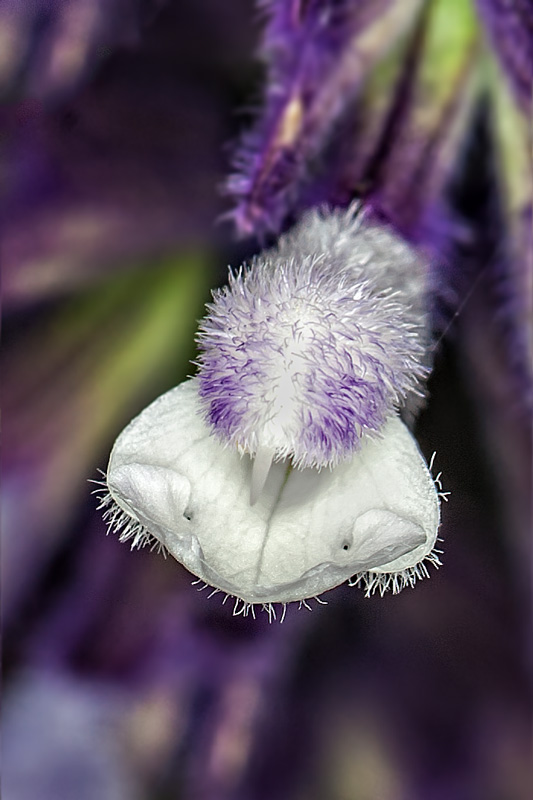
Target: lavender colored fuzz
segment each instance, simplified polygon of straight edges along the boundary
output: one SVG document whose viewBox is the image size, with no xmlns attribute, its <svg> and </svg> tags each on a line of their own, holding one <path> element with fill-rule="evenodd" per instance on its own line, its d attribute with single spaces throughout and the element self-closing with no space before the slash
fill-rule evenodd
<svg viewBox="0 0 533 800">
<path fill-rule="evenodd" d="M 401 408 L 409 394 L 421 393 L 421 381 L 427 373 L 427 335 L 425 313 L 425 264 L 422 258 L 387 228 L 371 224 L 359 206 L 329 213 L 311 212 L 271 250 L 266 251 L 229 278 L 229 286 L 217 292 L 197 336 L 202 353 L 199 360 L 200 392 L 207 420 L 222 440 L 254 456 L 259 447 L 273 448 L 277 458 L 290 458 L 296 467 L 331 467 L 351 457 L 365 434 L 378 434 L 388 417 Z"/>
</svg>

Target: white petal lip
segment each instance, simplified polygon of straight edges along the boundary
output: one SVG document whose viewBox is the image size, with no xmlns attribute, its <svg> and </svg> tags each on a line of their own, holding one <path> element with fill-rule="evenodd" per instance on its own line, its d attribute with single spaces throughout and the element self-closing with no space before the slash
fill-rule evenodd
<svg viewBox="0 0 533 800">
<path fill-rule="evenodd" d="M 379 439 L 367 441 L 351 461 L 330 470 L 292 470 L 288 476 L 285 463 L 271 463 L 267 452 L 252 486 L 252 460 L 220 444 L 202 419 L 196 379 L 191 379 L 161 396 L 128 425 L 116 441 L 110 459 L 107 477 L 109 490 L 116 503 L 158 539 L 174 557 L 205 582 L 248 603 L 290 602 L 318 595 L 361 572 L 397 572 L 414 566 L 434 549 L 439 523 L 439 498 L 434 482 L 411 434 L 397 417 L 388 420 Z"/>
</svg>

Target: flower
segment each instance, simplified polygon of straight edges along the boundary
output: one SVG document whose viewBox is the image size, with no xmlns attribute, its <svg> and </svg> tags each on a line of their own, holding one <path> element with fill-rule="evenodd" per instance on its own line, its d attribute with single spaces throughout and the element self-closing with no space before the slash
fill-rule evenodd
<svg viewBox="0 0 533 800">
<path fill-rule="evenodd" d="M 15 26 L 24 33 L 0 49 L 10 80 L 5 108 L 4 325 L 5 393 L 3 527 L 6 794 L 13 800 L 56 800 L 62 792 L 115 797 L 190 797 L 223 800 L 367 795 L 371 798 L 487 798 L 502 790 L 518 800 L 530 798 L 531 412 L 531 150 L 528 140 L 532 75 L 529 0 L 429 0 L 418 5 L 402 0 L 260 0 L 266 26 L 250 0 L 169 2 L 95 1 L 112 25 L 74 30 L 62 23 L 87 2 L 1 2 L 0 38 Z M 239 264 L 264 247 L 263 231 L 278 237 L 310 208 L 347 206 L 358 197 L 408 241 L 430 253 L 428 329 L 439 327 L 427 403 L 412 428 L 427 461 L 434 449 L 454 501 L 443 507 L 441 535 L 446 538 L 446 568 L 412 592 L 366 600 L 343 583 L 309 614 L 288 605 L 283 625 L 269 625 L 268 614 L 243 616 L 221 592 L 207 602 L 175 559 L 126 548 L 106 532 L 86 479 L 105 465 L 115 437 L 136 412 L 188 375 L 194 332 L 210 287 L 226 284 L 226 263 Z M 229 207 L 216 193 L 228 170 L 227 142 L 245 136 L 249 148 L 232 199 L 240 240 L 212 222 Z M 62 51 L 80 55 L 79 43 L 87 56 L 76 71 L 47 69 Z M 162 9 L 129 40 L 129 21 L 152 7 Z M 254 115 L 237 113 L 263 95 Z M 265 72 L 256 56 L 261 36 Z"/>
<path fill-rule="evenodd" d="M 102 502 L 110 527 L 135 546 L 153 543 L 164 548 L 204 582 L 249 604 L 303 601 L 354 577 L 355 584 L 364 580 L 369 590 L 400 590 L 424 574 L 423 560 L 439 565 L 435 545 L 440 518 L 438 492 L 411 434 L 397 416 L 397 410 L 424 375 L 425 314 L 423 310 L 425 264 L 393 233 L 366 221 L 358 206 L 328 214 L 310 213 L 272 249 L 234 276 L 227 290 L 217 293 L 198 336 L 203 349 L 199 375 L 161 396 L 126 428 L 113 447 L 107 474 L 108 493 Z"/>
</svg>

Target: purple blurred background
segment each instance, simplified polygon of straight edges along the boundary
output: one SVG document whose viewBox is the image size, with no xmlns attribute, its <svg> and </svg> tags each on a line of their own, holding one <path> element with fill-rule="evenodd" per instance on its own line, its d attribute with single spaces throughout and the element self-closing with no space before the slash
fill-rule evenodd
<svg viewBox="0 0 533 800">
<path fill-rule="evenodd" d="M 0 79 L 3 143 L 4 403 L 2 560 L 4 631 L 4 799 L 14 800 L 523 800 L 531 789 L 531 461 L 528 282 L 531 276 L 531 193 L 517 157 L 520 127 L 506 121 L 524 118 L 532 69 L 533 11 L 527 0 L 470 4 L 463 0 L 430 3 L 311 0 L 262 3 L 206 0 L 5 0 L 0 7 Z M 415 427 L 418 442 L 452 496 L 442 509 L 443 567 L 428 580 L 398 595 L 366 599 L 359 590 L 339 586 L 309 611 L 289 607 L 283 623 L 232 615 L 232 606 L 197 590 L 190 575 L 174 561 L 146 551 L 132 552 L 107 533 L 91 491 L 119 430 L 148 402 L 193 372 L 194 333 L 211 288 L 225 283 L 227 264 L 237 265 L 292 222 L 309 204 L 347 202 L 358 195 L 431 257 L 436 351 L 428 402 Z M 518 26 L 522 37 L 497 36 Z"/>
</svg>

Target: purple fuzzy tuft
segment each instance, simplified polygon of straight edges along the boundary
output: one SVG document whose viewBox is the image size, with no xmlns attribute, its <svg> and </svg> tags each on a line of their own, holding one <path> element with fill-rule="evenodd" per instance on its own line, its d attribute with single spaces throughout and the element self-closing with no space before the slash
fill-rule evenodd
<svg viewBox="0 0 533 800">
<path fill-rule="evenodd" d="M 208 421 L 223 440 L 254 456 L 259 446 L 273 449 L 277 458 L 290 457 L 296 466 L 332 466 L 352 456 L 364 434 L 378 433 L 388 416 L 404 403 L 408 393 L 420 392 L 420 381 L 426 376 L 425 265 L 404 242 L 385 228 L 369 225 L 355 208 L 326 215 L 311 211 L 293 231 L 281 238 L 278 247 L 264 253 L 236 274 L 230 274 L 229 287 L 215 293 L 197 339 L 202 351 L 199 362 L 200 391 Z"/>
</svg>

